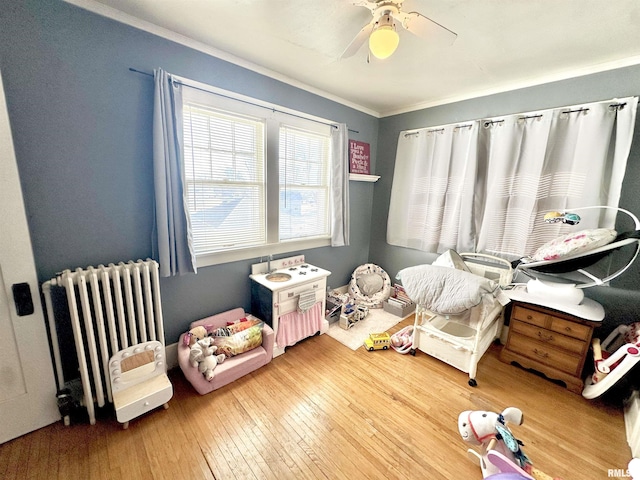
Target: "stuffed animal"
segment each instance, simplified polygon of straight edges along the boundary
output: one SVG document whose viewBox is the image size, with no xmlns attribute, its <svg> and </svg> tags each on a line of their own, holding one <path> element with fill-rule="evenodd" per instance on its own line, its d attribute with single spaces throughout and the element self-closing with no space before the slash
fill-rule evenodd
<svg viewBox="0 0 640 480">
<path fill-rule="evenodd" d="M 184 344 L 190 347 L 196 343 L 197 341 L 207 337 L 208 334 L 206 328 L 203 326 L 197 326 L 188 331 L 184 337 Z"/>
<path fill-rule="evenodd" d="M 199 371 L 204 375 L 207 381 L 211 381 L 214 376 L 214 370 L 218 363 L 222 363 L 226 357 L 224 354 L 220 354 L 216 355 L 212 355 L 206 356 L 203 360 L 199 362 L 198 367 Z M 214 345 L 213 350 L 218 349 Z"/>
<path fill-rule="evenodd" d="M 190 349 L 189 361 L 193 367 L 198 367 L 199 363 L 207 357 L 213 355 L 217 347 L 212 346 L 213 339 L 210 337 L 204 337 L 192 345 Z"/>
<path fill-rule="evenodd" d="M 463 411 L 458 418 L 458 424 L 459 432 L 462 438 L 473 445 L 481 446 L 480 453 L 470 448 L 468 452 L 471 459 L 479 463 L 484 478 L 500 472 L 499 468 L 487 460 L 487 451 L 495 450 L 513 462 L 522 466 L 523 462 L 528 461 L 519 447 L 519 442 L 514 438 L 506 425 L 508 422 L 521 425 L 523 421 L 522 411 L 514 407 L 508 407 L 500 414 L 484 411 Z"/>
</svg>

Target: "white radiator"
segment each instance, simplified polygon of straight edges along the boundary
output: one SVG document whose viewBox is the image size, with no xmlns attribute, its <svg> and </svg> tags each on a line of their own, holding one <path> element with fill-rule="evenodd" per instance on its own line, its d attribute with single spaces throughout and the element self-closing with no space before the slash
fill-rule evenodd
<svg viewBox="0 0 640 480">
<path fill-rule="evenodd" d="M 108 362 L 112 355 L 128 346 L 156 339 L 165 345 L 157 261 L 139 261 L 80 269 L 64 271 L 42 285 L 49 323 L 58 384 L 61 388 L 65 385 L 55 324 L 55 316 L 50 287 L 63 287 L 65 291 L 77 355 L 84 405 L 87 409 L 90 423 L 95 424 L 95 402 L 100 407 L 105 406 L 105 398 L 112 403 L 112 395 L 108 371 Z"/>
</svg>

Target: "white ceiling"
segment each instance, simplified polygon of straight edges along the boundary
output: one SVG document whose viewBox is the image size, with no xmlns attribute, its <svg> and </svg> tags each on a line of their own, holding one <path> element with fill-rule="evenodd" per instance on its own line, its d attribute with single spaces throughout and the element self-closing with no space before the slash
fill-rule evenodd
<svg viewBox="0 0 640 480">
<path fill-rule="evenodd" d="M 66 0 L 73 4 L 185 44 L 380 117 L 459 100 L 640 63 L 640 0 L 405 0 L 402 12 L 417 11 L 458 34 L 457 41 L 450 47 L 438 47 L 401 29 L 399 49 L 387 60 L 368 63 L 366 43 L 352 58 L 337 60 L 359 30 L 372 19 L 369 9 L 353 5 L 352 0 Z"/>
</svg>

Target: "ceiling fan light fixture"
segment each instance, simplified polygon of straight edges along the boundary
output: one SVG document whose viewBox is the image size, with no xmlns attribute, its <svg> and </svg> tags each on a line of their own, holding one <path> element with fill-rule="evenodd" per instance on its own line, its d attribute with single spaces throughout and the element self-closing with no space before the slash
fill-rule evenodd
<svg viewBox="0 0 640 480">
<path fill-rule="evenodd" d="M 369 38 L 369 49 L 374 56 L 379 59 L 385 59 L 391 56 L 397 48 L 399 43 L 399 36 L 392 23 L 390 24 L 380 25 L 372 32 Z"/>
</svg>

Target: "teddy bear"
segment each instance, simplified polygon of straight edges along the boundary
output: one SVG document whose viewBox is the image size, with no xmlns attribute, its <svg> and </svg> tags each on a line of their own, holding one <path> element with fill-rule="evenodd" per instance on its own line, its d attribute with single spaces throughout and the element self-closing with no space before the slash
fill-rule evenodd
<svg viewBox="0 0 640 480">
<path fill-rule="evenodd" d="M 190 347 L 196 343 L 197 341 L 207 337 L 208 333 L 204 326 L 197 326 L 188 331 L 184 337 L 184 344 Z"/>
<path fill-rule="evenodd" d="M 212 346 L 213 338 L 204 336 L 205 337 L 198 340 L 190 347 L 189 358 L 190 363 L 194 367 L 198 367 L 199 363 L 205 358 L 209 356 L 213 355 L 217 347 Z"/>
<path fill-rule="evenodd" d="M 486 459 L 488 450 L 494 450 L 514 463 L 520 463 L 526 458 L 519 447 L 519 442 L 512 437 L 504 438 L 511 433 L 505 425 L 509 422 L 520 426 L 523 421 L 523 415 L 520 409 L 513 407 L 508 407 L 501 414 L 484 411 L 463 411 L 458 418 L 458 426 L 459 432 L 464 441 L 481 447 L 480 453 L 472 449 L 467 450 L 471 459 L 479 463 L 484 478 L 500 472 L 499 468 Z M 517 448 L 512 444 L 515 440 Z"/>
<path fill-rule="evenodd" d="M 211 381 L 214 376 L 214 370 L 218 364 L 223 362 L 226 357 L 224 354 L 219 354 L 217 355 L 213 354 L 205 357 L 199 362 L 198 367 L 199 371 L 204 375 L 207 381 Z M 214 352 L 217 347 L 213 346 Z"/>
</svg>

